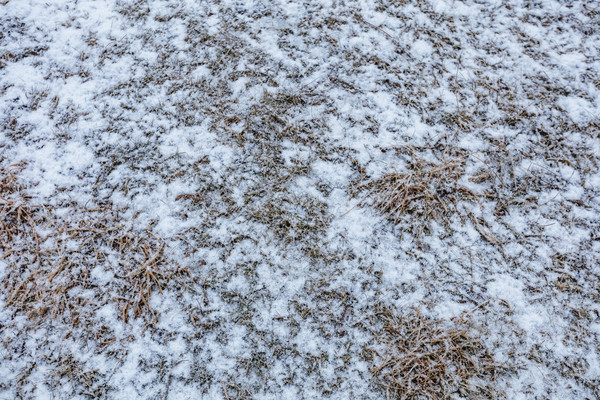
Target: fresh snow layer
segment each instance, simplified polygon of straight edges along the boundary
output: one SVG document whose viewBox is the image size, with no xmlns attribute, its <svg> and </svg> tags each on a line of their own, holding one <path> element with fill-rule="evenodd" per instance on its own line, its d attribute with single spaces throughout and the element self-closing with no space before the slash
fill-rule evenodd
<svg viewBox="0 0 600 400">
<path fill-rule="evenodd" d="M 64 203 L 90 207 L 104 200 L 124 209 L 125 224 L 148 228 L 168 243 L 170 262 L 190 269 L 190 281 L 172 282 L 151 294 L 150 304 L 159 316 L 155 329 L 146 329 L 141 319 L 124 322 L 110 303 L 90 309 L 91 325 L 75 327 L 51 318 L 36 326 L 24 313 L 6 303 L 13 288 L 4 286 L 0 295 L 0 399 L 58 399 L 234 399 L 386 399 L 370 372 L 386 349 L 377 339 L 381 306 L 403 313 L 417 307 L 428 317 L 449 319 L 467 311 L 486 333 L 482 339 L 496 357 L 514 368 L 496 383 L 507 399 L 593 399 L 600 395 L 600 235 L 600 4 L 593 1 L 432 1 L 94 0 L 10 0 L 0 2 L 0 166 L 26 161 L 21 180 L 33 203 L 57 206 L 64 220 L 72 217 Z M 461 184 L 477 195 L 479 201 L 459 203 L 447 221 L 433 221 L 424 235 L 412 235 L 410 218 L 394 223 L 363 202 L 368 194 L 357 186 L 395 172 L 410 171 L 412 157 L 435 164 L 457 154 L 465 161 Z M 108 262 L 91 268 L 92 280 L 107 288 L 116 280 Z M 9 264 L 0 260 L 0 278 L 7 276 Z M 178 195 L 201 194 L 203 201 L 191 201 Z M 103 345 L 103 333 L 116 340 Z"/>
</svg>

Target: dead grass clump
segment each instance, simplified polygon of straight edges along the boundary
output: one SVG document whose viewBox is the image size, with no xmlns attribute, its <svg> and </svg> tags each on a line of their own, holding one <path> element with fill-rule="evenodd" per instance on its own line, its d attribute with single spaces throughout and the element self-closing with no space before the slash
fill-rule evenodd
<svg viewBox="0 0 600 400">
<path fill-rule="evenodd" d="M 464 158 L 446 158 L 439 162 L 430 162 L 417 157 L 409 159 L 408 171 L 404 172 L 395 171 L 387 174 L 376 180 L 363 185 L 361 189 L 367 190 L 367 196 L 361 201 L 360 206 L 370 205 L 382 214 L 391 219 L 397 224 L 403 221 L 409 223 L 411 233 L 419 235 L 429 229 L 429 224 L 432 220 L 442 224 L 447 224 L 455 213 L 459 202 L 476 200 L 476 195 L 465 186 L 459 183 L 464 171 Z"/>
<path fill-rule="evenodd" d="M 73 354 L 66 353 L 54 354 L 49 357 L 46 355 L 46 361 L 52 366 L 46 382 L 51 388 L 60 388 L 68 393 L 75 398 L 77 397 L 90 399 L 107 398 L 108 393 L 114 389 L 114 388 L 106 384 L 107 376 L 95 368 L 90 368 L 78 360 Z"/>
<path fill-rule="evenodd" d="M 279 240 L 286 244 L 297 242 L 304 243 L 313 243 L 318 242 L 319 238 L 325 231 L 329 225 L 331 217 L 327 211 L 326 204 L 310 196 L 304 195 L 300 196 L 284 192 L 267 199 L 264 203 L 259 205 L 251 211 L 250 217 L 255 221 L 264 223 L 274 235 Z"/>
<path fill-rule="evenodd" d="M 501 369 L 478 337 L 478 333 L 466 316 L 447 321 L 426 318 L 418 311 L 401 317 L 389 315 L 384 319 L 383 333 L 378 339 L 387 345 L 387 350 L 380 365 L 372 369 L 372 373 L 376 380 L 386 391 L 389 398 L 394 397 L 400 399 L 444 399 L 461 398 L 494 399 L 502 395 L 494 389 L 496 378 Z"/>
<path fill-rule="evenodd" d="M 12 164 L 8 169 L 0 168 L 0 250 L 2 253 L 2 259 L 10 256 L 19 258 L 24 262 L 36 262 L 39 249 L 40 241 L 35 229 L 35 225 L 44 221 L 34 221 L 33 217 L 36 213 L 35 206 L 30 205 L 21 185 L 18 180 L 18 174 L 24 167 L 24 163 Z M 24 238 L 28 239 L 27 245 L 37 250 L 30 255 L 24 247 L 14 245 Z"/>
<path fill-rule="evenodd" d="M 227 137 L 231 138 L 237 146 L 257 148 L 269 153 L 268 156 L 272 156 L 271 151 L 279 147 L 281 141 L 289 140 L 294 143 L 310 146 L 315 146 L 319 141 L 319 135 L 326 130 L 325 121 L 319 117 L 313 117 L 307 112 L 312 107 L 326 107 L 327 98 L 322 93 L 314 93 L 305 88 L 299 88 L 295 90 L 280 90 L 273 93 L 266 91 L 245 110 L 241 113 L 235 101 L 226 106 L 220 105 L 209 105 L 207 108 L 213 121 L 211 128 Z"/>
<path fill-rule="evenodd" d="M 136 229 L 124 218 L 123 211 L 108 204 L 93 208 L 84 208 L 74 204 L 59 206 L 32 205 L 18 179 L 18 174 L 24 164 L 17 164 L 0 171 L 0 257 L 7 263 L 8 268 L 0 289 L 7 295 L 6 303 L 39 324 L 48 318 L 63 320 L 73 326 L 79 326 L 90 322 L 96 309 L 110 303 L 115 304 L 122 319 L 126 322 L 131 318 L 142 317 L 150 326 L 156 322 L 157 316 L 150 304 L 150 295 L 155 289 L 159 290 L 180 271 L 165 259 L 164 252 L 166 246 L 163 240 L 154 236 L 150 229 Z"/>
</svg>

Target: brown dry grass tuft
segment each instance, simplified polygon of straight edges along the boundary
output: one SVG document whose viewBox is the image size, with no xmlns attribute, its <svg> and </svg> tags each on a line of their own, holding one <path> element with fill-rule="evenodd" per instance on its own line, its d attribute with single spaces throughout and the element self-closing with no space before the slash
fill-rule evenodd
<svg viewBox="0 0 600 400">
<path fill-rule="evenodd" d="M 459 183 L 464 171 L 464 158 L 460 157 L 452 158 L 445 158 L 438 162 L 426 161 L 415 155 L 409 160 L 407 172 L 394 172 L 386 174 L 377 180 L 364 184 L 359 188 L 367 191 L 367 196 L 361 201 L 360 206 L 370 205 L 395 223 L 403 221 L 408 222 L 412 233 L 418 235 L 422 234 L 429 228 L 429 224 L 432 220 L 442 224 L 448 223 L 456 210 L 459 202 L 476 200 L 476 195 L 466 187 Z"/>
<path fill-rule="evenodd" d="M 496 378 L 502 369 L 495 361 L 478 337 L 478 333 L 466 315 L 448 321 L 424 318 L 418 310 L 405 316 L 397 317 L 389 313 L 384 318 L 383 334 L 377 339 L 387 345 L 387 350 L 380 365 L 372 369 L 372 373 L 376 380 L 387 392 L 387 397 L 410 400 L 415 399 L 448 399 L 457 398 L 484 399 L 495 399 L 503 395 L 494 389 Z"/>
<path fill-rule="evenodd" d="M 36 323 L 41 323 L 47 318 L 60 319 L 74 326 L 89 323 L 96 309 L 108 304 L 115 304 L 121 318 L 126 322 L 131 318 L 142 317 L 150 327 L 157 321 L 157 315 L 150 305 L 150 295 L 156 288 L 160 291 L 176 274 L 184 272 L 167 261 L 164 255 L 165 242 L 153 235 L 150 229 L 135 229 L 129 225 L 123 215 L 123 210 L 115 209 L 111 203 L 92 208 L 86 208 L 73 204 L 54 206 L 32 204 L 18 178 L 19 173 L 25 166 L 21 162 L 0 170 L 0 258 L 8 264 L 8 272 L 2 282 L 1 288 L 7 296 L 7 305 L 26 315 Z"/>
</svg>

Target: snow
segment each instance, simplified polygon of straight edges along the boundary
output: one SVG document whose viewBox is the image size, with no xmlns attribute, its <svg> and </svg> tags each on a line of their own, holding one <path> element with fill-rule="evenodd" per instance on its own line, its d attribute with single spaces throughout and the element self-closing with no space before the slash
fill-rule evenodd
<svg viewBox="0 0 600 400">
<path fill-rule="evenodd" d="M 577 97 L 562 97 L 557 103 L 566 110 L 573 121 L 578 124 L 584 124 L 594 120 L 600 112 L 600 108 L 598 106 L 594 107 L 590 102 L 585 99 Z"/>
<path fill-rule="evenodd" d="M 418 40 L 411 44 L 411 51 L 416 58 L 419 58 L 424 59 L 431 55 L 432 51 L 433 53 L 433 48 L 430 43 L 427 42 L 423 40 Z"/>
<path fill-rule="evenodd" d="M 500 378 L 497 386 L 510 398 L 593 398 L 600 379 L 598 305 L 600 185 L 600 86 L 599 13 L 585 1 L 427 1 L 219 1 L 174 0 L 8 1 L 0 7 L 0 168 L 23 160 L 28 163 L 19 176 L 33 204 L 41 204 L 63 221 L 82 217 L 68 208 L 73 204 L 90 209 L 106 203 L 123 210 L 121 225 L 165 240 L 165 264 L 190 271 L 153 290 L 149 301 L 159 318 L 154 328 L 146 328 L 140 318 L 124 322 L 114 303 L 81 305 L 88 322 L 74 328 L 59 318 L 39 324 L 9 303 L 12 287 L 0 289 L 0 398 L 79 399 L 91 392 L 107 398 L 284 398 L 386 399 L 369 374 L 374 362 L 363 355 L 386 352 L 377 338 L 377 310 L 387 307 L 399 313 L 418 307 L 427 318 L 451 318 L 466 312 L 488 332 L 483 342 L 495 353 L 504 354 L 513 346 L 520 370 Z M 406 220 L 396 224 L 370 207 L 359 205 L 369 194 L 359 186 L 393 172 L 410 173 L 415 156 L 436 164 L 447 158 L 464 162 L 459 184 L 476 194 L 477 200 L 460 202 L 447 221 L 432 221 L 424 236 L 413 236 Z M 88 268 L 96 289 L 76 287 L 69 293 L 93 300 L 97 288 L 112 287 L 118 279 L 119 258 L 112 255 Z M 0 279 L 5 283 L 15 256 L 0 260 Z M 82 244 L 71 238 L 64 243 L 64 254 L 76 253 Z M 39 232 L 49 236 L 53 228 L 48 222 Z M 53 237 L 44 243 L 48 248 L 61 242 Z M 490 176 L 480 181 L 473 178 L 481 171 Z M 198 193 L 203 201 L 181 198 Z M 81 369 L 67 374 L 68 365 Z M 563 369 L 578 367 L 578 375 Z"/>
</svg>

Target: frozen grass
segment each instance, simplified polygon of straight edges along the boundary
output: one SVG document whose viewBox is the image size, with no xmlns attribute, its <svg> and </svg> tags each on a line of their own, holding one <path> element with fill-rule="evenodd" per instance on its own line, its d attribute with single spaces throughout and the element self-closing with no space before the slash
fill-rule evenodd
<svg viewBox="0 0 600 400">
<path fill-rule="evenodd" d="M 177 274 L 184 273 L 164 260 L 165 242 L 155 236 L 147 229 L 131 229 L 119 210 L 109 204 L 99 205 L 93 208 L 83 208 L 70 204 L 60 206 L 31 203 L 18 178 L 18 174 L 26 165 L 20 162 L 1 170 L 0 196 L 2 203 L 0 210 L 0 236 L 3 258 L 8 270 L 1 284 L 8 294 L 6 305 L 23 314 L 36 325 L 45 320 L 64 321 L 75 328 L 93 324 L 92 317 L 99 309 L 107 304 L 116 308 L 123 322 L 140 317 L 150 326 L 156 324 L 157 316 L 150 305 L 150 295 L 154 288 L 160 291 Z"/>
<path fill-rule="evenodd" d="M 403 222 L 411 227 L 411 233 L 418 236 L 429 230 L 428 224 L 433 221 L 447 226 L 453 217 L 459 213 L 459 203 L 463 201 L 476 202 L 477 196 L 467 187 L 459 183 L 464 173 L 464 158 L 448 158 L 438 162 L 428 162 L 419 158 L 413 151 L 406 168 L 406 172 L 393 172 L 385 175 L 375 181 L 364 184 L 360 187 L 366 191 L 366 198 L 360 204 L 369 204 L 395 223 Z"/>
<path fill-rule="evenodd" d="M 599 8 L 586 1 L 304 1 L 300 2 L 149 0 L 22 2 L 0 2 L 0 244 L 0 398 L 288 399 L 305 398 L 365 399 L 402 398 L 596 398 L 600 384 L 600 267 L 600 123 Z"/>
<path fill-rule="evenodd" d="M 425 319 L 418 310 L 412 313 L 398 317 L 392 314 L 385 317 L 383 333 L 378 339 L 389 344 L 381 364 L 374 368 L 373 375 L 381 386 L 385 388 L 387 396 L 402 399 L 443 399 L 452 398 L 458 393 L 462 398 L 495 399 L 501 397 L 494 387 L 498 373 L 502 373 L 502 366 L 498 365 L 478 337 L 480 333 L 469 324 L 469 315 L 463 315 L 450 321 Z"/>
</svg>

